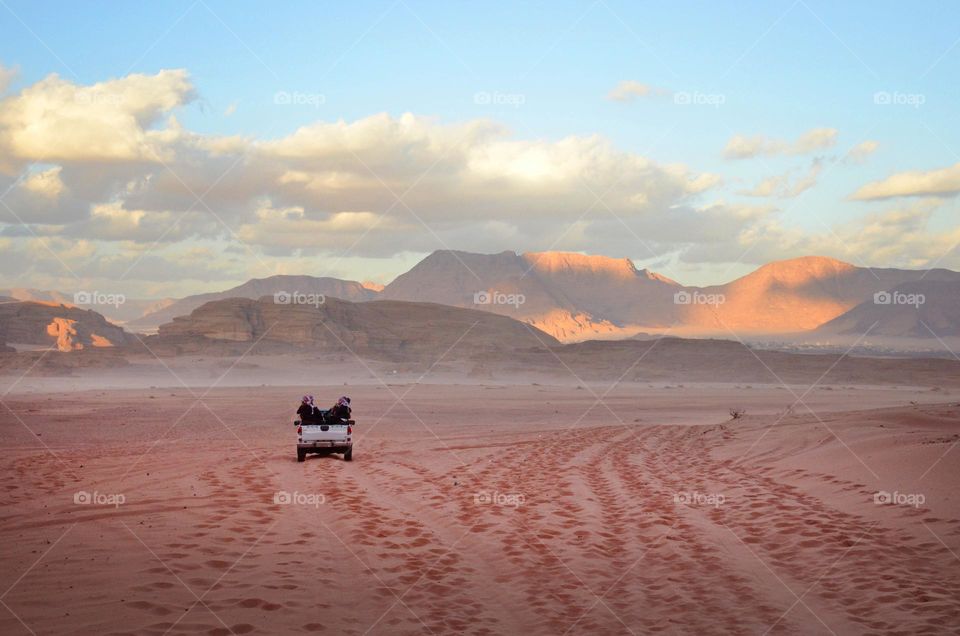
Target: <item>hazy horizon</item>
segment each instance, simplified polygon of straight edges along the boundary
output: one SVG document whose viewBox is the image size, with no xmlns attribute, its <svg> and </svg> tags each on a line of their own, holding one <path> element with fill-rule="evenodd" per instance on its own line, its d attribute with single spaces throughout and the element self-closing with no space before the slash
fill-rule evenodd
<svg viewBox="0 0 960 636">
<path fill-rule="evenodd" d="M 836 260 L 852 266 L 867 269 L 889 269 L 889 267 L 854 263 L 822 255 L 813 254 L 769 261 L 749 268 L 746 272 L 724 278 L 718 276 L 715 280 L 696 284 L 683 280 L 675 280 L 679 285 L 692 288 L 728 284 L 769 264 L 813 258 L 826 258 Z M 255 280 L 262 280 L 277 276 L 288 276 L 325 277 L 308 271 L 291 271 L 278 274 L 273 274 L 235 281 L 220 281 L 209 283 L 207 287 L 189 295 L 222 292 Z M 104 294 L 109 293 L 98 290 L 76 289 L 72 288 L 52 290 L 32 288 L 21 285 L 0 285 L 0 290 L 26 290 L 48 292 L 58 292 L 68 295 L 81 292 Z M 377 290 L 381 287 L 387 286 L 410 269 L 399 272 L 391 278 L 382 280 L 362 279 L 339 279 L 350 282 L 357 282 L 370 289 Z M 645 270 L 655 274 L 664 273 L 648 267 L 643 267 L 628 257 L 614 257 L 603 254 L 589 254 L 582 252 L 561 252 L 557 250 L 552 253 L 573 254 L 606 259 L 630 261 L 638 271 Z M 445 248 L 425 255 L 413 263 L 411 268 L 438 251 L 451 251 L 478 255 L 470 251 Z M 161 297 L 128 297 L 122 290 L 117 292 L 129 300 L 161 300 Z M 505 252 L 511 252 L 521 256 L 525 253 L 507 249 L 500 252 L 479 255 L 491 256 Z M 896 269 L 911 271 L 928 271 L 921 267 L 901 267 Z M 958 271 L 944 267 L 934 267 L 933 269 L 945 269 L 951 271 Z M 728 267 L 722 273 L 731 272 Z M 718 269 L 715 274 L 721 273 Z"/>
</svg>

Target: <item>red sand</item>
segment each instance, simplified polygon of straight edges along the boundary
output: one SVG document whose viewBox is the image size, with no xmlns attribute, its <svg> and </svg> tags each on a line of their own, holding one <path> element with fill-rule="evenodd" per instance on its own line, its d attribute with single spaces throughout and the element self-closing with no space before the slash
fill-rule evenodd
<svg viewBox="0 0 960 636">
<path fill-rule="evenodd" d="M 4 441 L 0 634 L 330 633 L 335 634 L 526 634 L 669 633 L 884 634 L 955 633 L 960 621 L 960 506 L 955 490 L 960 474 L 960 411 L 955 397 L 904 390 L 815 390 L 787 416 L 788 393 L 770 389 L 618 387 L 597 404 L 601 388 L 400 386 L 350 388 L 359 422 L 354 463 L 334 457 L 295 462 L 291 415 L 302 389 L 214 389 L 197 401 L 185 388 L 80 393 L 44 401 L 30 395 L 7 396 L 0 410 L 0 432 Z M 78 491 L 123 497 L 121 505 L 74 503 Z M 902 504 L 875 504 L 876 492 L 896 492 Z M 730 406 L 746 406 L 747 417 L 728 422 Z M 318 401 L 332 401 L 345 387 L 330 387 Z M 289 493 L 297 503 L 274 503 L 278 493 Z M 916 495 L 926 500 L 914 507 L 904 498 Z"/>
</svg>

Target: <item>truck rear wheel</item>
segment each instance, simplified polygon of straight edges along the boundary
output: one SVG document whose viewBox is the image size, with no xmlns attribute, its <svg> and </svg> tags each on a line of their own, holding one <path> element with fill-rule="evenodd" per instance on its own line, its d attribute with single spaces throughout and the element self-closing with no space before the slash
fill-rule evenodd
<svg viewBox="0 0 960 636">
<path fill-rule="evenodd" d="M 347 450 L 344 453 L 343 457 L 345 461 L 352 461 L 352 447 Z"/>
<path fill-rule="evenodd" d="M 304 462 L 305 460 L 306 454 L 305 450 L 299 449 L 297 449 L 297 461 L 300 462 Z"/>
</svg>

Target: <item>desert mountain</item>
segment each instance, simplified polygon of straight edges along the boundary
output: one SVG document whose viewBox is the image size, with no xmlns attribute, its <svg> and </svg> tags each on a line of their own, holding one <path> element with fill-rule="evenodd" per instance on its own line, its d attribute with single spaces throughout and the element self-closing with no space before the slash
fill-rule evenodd
<svg viewBox="0 0 960 636">
<path fill-rule="evenodd" d="M 162 354 L 175 354 L 192 352 L 227 353 L 242 353 L 252 349 L 261 353 L 305 352 L 352 354 L 372 359 L 437 362 L 455 349 L 458 357 L 481 352 L 512 352 L 526 348 L 558 345 L 554 338 L 518 321 L 486 312 L 434 304 L 393 301 L 378 301 L 355 303 L 331 297 L 317 305 L 278 304 L 268 295 L 258 300 L 234 298 L 206 303 L 191 313 L 160 326 L 158 334 L 147 339 L 148 347 Z"/>
<path fill-rule="evenodd" d="M 925 280 L 914 281 L 898 285 L 888 292 L 882 292 L 818 328 L 815 333 L 826 335 L 852 335 L 859 336 L 868 333 L 872 337 L 916 338 L 960 337 L 960 281 Z"/>
<path fill-rule="evenodd" d="M 722 295 L 723 302 L 717 305 L 703 304 L 685 304 L 680 323 L 721 335 L 727 330 L 754 334 L 796 332 L 811 330 L 837 317 L 863 302 L 872 299 L 875 293 L 892 289 L 907 282 L 923 279 L 929 281 L 960 281 L 960 273 L 942 269 L 924 270 L 908 270 L 858 267 L 838 260 L 824 257 L 805 257 L 770 263 L 743 277 L 725 285 L 697 289 L 702 295 Z"/>
<path fill-rule="evenodd" d="M 561 252 L 480 254 L 442 249 L 430 255 L 382 289 L 373 284 L 307 276 L 279 276 L 252 280 L 232 289 L 163 302 L 158 309 L 125 324 L 132 330 L 150 331 L 211 301 L 233 298 L 255 299 L 284 293 L 330 297 L 355 302 L 381 299 L 447 305 L 503 315 L 525 322 L 565 342 L 629 337 L 639 333 L 732 337 L 802 333 L 810 331 L 871 300 L 874 294 L 914 281 L 960 282 L 960 273 L 942 269 L 908 270 L 858 267 L 832 258 L 814 256 L 771 262 L 730 283 L 707 287 L 686 286 L 649 270 L 637 269 L 629 259 Z M 112 318 L 111 307 L 97 306 L 97 310 Z M 40 301 L 42 292 L 19 290 L 20 296 L 31 293 Z M 48 301 L 63 302 L 52 294 Z"/>
<path fill-rule="evenodd" d="M 433 302 L 497 312 L 532 324 L 564 341 L 631 336 L 640 332 L 670 332 L 680 335 L 715 335 L 729 339 L 731 332 L 741 335 L 793 333 L 814 329 L 883 291 L 920 278 L 931 281 L 960 281 L 960 273 L 939 269 L 929 271 L 863 268 L 826 257 L 804 257 L 770 263 L 730 283 L 709 287 L 686 286 L 646 270 L 637 270 L 630 260 L 562 253 L 542 253 L 481 255 L 462 252 L 436 251 L 390 284 L 383 291 L 384 298 Z M 510 302 L 519 297 L 525 302 Z"/>
<path fill-rule="evenodd" d="M 351 301 L 373 300 L 377 295 L 377 291 L 359 282 L 342 280 L 334 278 L 299 275 L 278 275 L 262 279 L 253 279 L 236 287 L 223 291 L 190 296 L 175 301 L 159 310 L 148 313 L 129 323 L 129 327 L 136 330 L 153 331 L 162 324 L 171 321 L 174 317 L 187 315 L 195 309 L 208 302 L 230 298 L 246 298 L 255 299 L 276 294 L 295 294 L 329 296 Z"/>
<path fill-rule="evenodd" d="M 490 255 L 442 250 L 432 254 L 389 284 L 383 291 L 383 298 L 438 303 L 486 310 L 530 323 L 562 340 L 580 340 L 589 338 L 618 336 L 638 315 L 656 326 L 668 326 L 674 320 L 673 292 L 680 287 L 675 282 L 646 270 L 637 270 L 629 259 L 555 252 L 518 254 L 508 251 Z"/>
<path fill-rule="evenodd" d="M 0 298 L 0 342 L 9 345 L 52 346 L 61 351 L 73 351 L 91 347 L 109 347 L 127 344 L 129 337 L 123 329 L 110 323 L 100 314 L 94 311 L 50 303 L 24 302 L 9 298 Z"/>
</svg>

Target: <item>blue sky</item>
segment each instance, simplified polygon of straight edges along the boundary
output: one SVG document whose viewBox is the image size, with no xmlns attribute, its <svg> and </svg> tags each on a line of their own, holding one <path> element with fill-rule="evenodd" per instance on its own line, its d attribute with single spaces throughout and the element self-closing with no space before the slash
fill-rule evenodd
<svg viewBox="0 0 960 636">
<path fill-rule="evenodd" d="M 0 65 L 18 71 L 7 91 L 11 96 L 55 73 L 68 83 L 83 87 L 136 74 L 152 76 L 164 69 L 185 69 L 195 95 L 169 111 L 185 130 L 212 137 L 240 136 L 257 141 L 282 139 L 315 122 L 355 122 L 385 112 L 395 119 L 408 112 L 446 126 L 486 118 L 505 128 L 510 139 L 548 142 L 598 135 L 619 152 L 718 176 L 724 182 L 693 203 L 678 199 L 675 204 L 774 207 L 779 228 L 810 235 L 937 196 L 924 231 L 943 234 L 958 226 L 954 193 L 910 191 L 906 196 L 850 201 L 850 195 L 866 184 L 903 172 L 942 170 L 960 162 L 960 128 L 955 123 L 960 65 L 960 8 L 955 3 L 851 2 L 545 2 L 525 3 L 405 2 L 341 3 L 171 2 L 157 3 L 41 3 L 4 0 L 0 10 Z M 628 256 L 690 282 L 711 282 L 731 272 L 741 274 L 757 264 L 727 257 L 683 258 L 683 246 L 658 249 L 616 244 L 610 256 Z M 776 140 L 782 149 L 814 128 L 836 130 L 834 142 L 807 153 L 780 150 L 736 160 L 723 155 L 729 140 L 738 135 Z M 422 241 L 409 250 L 345 258 L 339 275 L 388 279 L 426 251 Z M 875 248 L 829 255 L 874 265 L 920 266 L 934 255 Z M 795 196 L 756 197 L 741 194 L 767 178 L 787 174 L 787 182 L 799 180 L 817 164 L 816 184 Z M 625 80 L 644 85 L 656 94 L 620 102 L 607 96 Z M 199 235 L 185 238 L 183 244 L 209 247 L 232 237 Z M 521 232 L 501 249 L 543 249 Z M 861 160 L 848 160 L 851 149 L 869 140 L 876 148 Z M 305 96 L 299 105 L 277 105 L 278 92 Z M 217 280 L 183 282 L 190 290 L 221 286 Z M 173 286 L 142 282 L 144 291 L 174 291 Z M 878 91 L 904 103 L 875 104 Z M 104 255 L 117 255 L 117 245 L 97 244 Z M 434 247 L 481 248 L 442 240 Z M 584 243 L 582 251 L 603 252 L 602 243 Z M 783 255 L 790 256 L 805 243 L 794 239 Z M 293 264 L 268 261 L 264 266 L 290 270 Z M 21 275 L 54 285 L 38 271 Z M 709 103 L 678 104 L 678 95 Z M 491 96 L 490 103 L 478 103 L 477 94 Z M 891 262 L 874 262 L 888 252 Z"/>
</svg>

